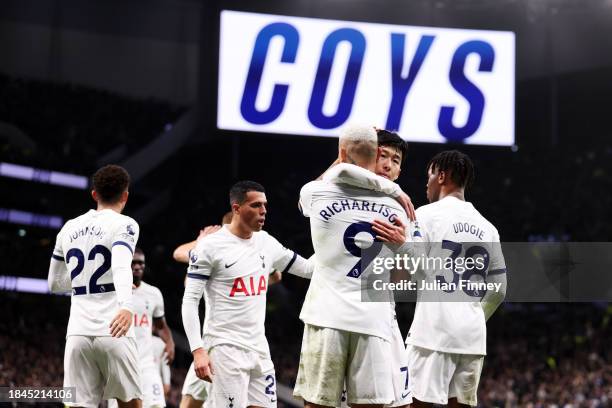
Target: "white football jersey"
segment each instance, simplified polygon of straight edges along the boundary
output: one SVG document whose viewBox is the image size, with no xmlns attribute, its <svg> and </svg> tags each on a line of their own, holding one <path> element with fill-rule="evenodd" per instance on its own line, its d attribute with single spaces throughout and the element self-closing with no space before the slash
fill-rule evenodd
<svg viewBox="0 0 612 408">
<path fill-rule="evenodd" d="M 304 215 L 310 219 L 312 241 L 316 256 L 315 268 L 300 316 L 301 320 L 308 324 L 376 336 L 390 340 L 392 335 L 390 305 L 386 302 L 362 302 L 362 254 L 361 249 L 370 248 L 367 252 L 368 257 L 377 255 L 377 251 L 382 250 L 382 242 L 373 242 L 376 234 L 372 231 L 371 223 L 375 218 L 392 222 L 397 217 L 407 226 L 408 220 L 404 210 L 396 200 L 383 193 L 324 181 L 313 181 L 303 187 L 300 194 L 300 206 Z"/>
<path fill-rule="evenodd" d="M 72 291 L 70 315 L 66 336 L 76 335 L 91 336 L 110 336 L 110 323 L 117 313 L 119 309 L 112 276 L 111 265 L 112 246 L 123 245 L 133 253 L 139 236 L 139 226 L 133 219 L 109 209 L 98 211 L 92 209 L 78 217 L 67 221 L 58 234 L 52 257 L 57 260 L 65 262 L 72 284 Z M 126 336 L 134 338 L 134 331 L 131 327 Z"/>
<path fill-rule="evenodd" d="M 269 357 L 269 348 L 265 334 L 265 326 L 266 298 L 268 286 L 268 278 L 273 269 L 286 273 L 293 264 L 297 256 L 294 252 L 284 247 L 273 237 L 264 231 L 254 232 L 250 239 L 242 239 L 230 232 L 226 224 L 218 231 L 201 239 L 192 253 L 187 278 L 202 279 L 207 281 L 204 291 L 205 307 L 205 318 L 203 328 L 203 342 L 206 350 L 218 344 L 231 344 L 250 349 Z"/>
<path fill-rule="evenodd" d="M 169 385 L 171 381 L 171 373 L 170 366 L 166 363 L 165 348 L 165 344 L 163 340 L 157 336 L 152 336 L 152 344 L 153 356 L 156 369 L 159 373 L 162 380 L 162 384 Z"/>
<path fill-rule="evenodd" d="M 455 290 L 432 290 L 428 292 L 418 292 L 414 318 L 405 343 L 432 350 L 450 353 L 486 355 L 486 322 L 480 299 L 484 293 L 468 290 L 457 285 Z M 439 201 L 417 208 L 416 213 L 429 257 L 458 258 L 480 257 L 486 265 L 477 272 L 489 275 L 498 274 L 506 272 L 504 259 L 499 245 L 500 239 L 497 229 L 478 212 L 472 204 L 448 195 Z M 443 269 L 432 268 L 426 271 L 420 270 L 417 274 L 418 285 L 436 283 L 448 283 L 466 279 L 465 270 L 455 271 L 449 268 Z M 426 299 L 434 293 L 433 298 Z"/>
<path fill-rule="evenodd" d="M 133 302 L 134 306 L 133 315 L 133 326 L 135 332 L 141 367 L 151 367 L 154 363 L 154 356 L 152 348 L 152 337 L 153 319 L 164 317 L 164 303 L 162 294 L 158 288 L 141 281 L 140 286 L 133 290 Z"/>
</svg>

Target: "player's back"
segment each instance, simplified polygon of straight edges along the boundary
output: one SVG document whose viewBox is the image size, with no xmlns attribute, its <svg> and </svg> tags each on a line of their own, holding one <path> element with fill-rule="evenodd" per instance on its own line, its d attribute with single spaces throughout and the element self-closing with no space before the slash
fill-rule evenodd
<svg viewBox="0 0 612 408">
<path fill-rule="evenodd" d="M 440 260 L 417 274 L 418 286 L 429 285 L 426 290 L 419 291 L 414 319 L 406 343 L 429 349 L 451 353 L 472 354 L 486 354 L 486 323 L 480 300 L 485 293 L 481 290 L 468 286 L 467 281 L 482 282 L 487 273 L 496 273 L 498 269 L 503 267 L 503 258 L 499 249 L 499 235 L 495 227 L 478 212 L 472 204 L 448 195 L 441 200 L 417 209 L 417 220 L 421 226 L 421 232 L 428 248 L 428 255 L 431 260 Z M 454 261 L 453 266 L 448 263 L 449 259 Z"/>
<path fill-rule="evenodd" d="M 302 189 L 300 201 L 304 215 L 310 217 L 312 241 L 315 252 L 315 269 L 300 317 L 305 322 L 312 325 L 372 335 L 389 339 L 391 335 L 389 305 L 384 302 L 362 302 L 362 276 L 372 260 L 383 248 L 382 242 L 375 241 L 375 234 L 372 230 L 371 222 L 375 219 L 382 219 L 393 222 L 397 217 L 407 226 L 407 218 L 404 211 L 396 200 L 384 194 L 369 190 L 323 181 L 317 181 L 306 184 Z"/>
<path fill-rule="evenodd" d="M 67 336 L 73 335 L 96 336 L 110 336 L 109 324 L 118 311 L 118 306 L 111 268 L 113 245 L 124 245 L 133 252 L 138 236 L 138 225 L 134 220 L 109 209 L 99 211 L 92 210 L 66 223 L 58 235 L 54 257 L 59 253 L 63 256 L 72 282 L 72 295 L 70 315 L 67 332 Z M 126 336 L 133 337 L 134 333 L 131 327 Z"/>
</svg>

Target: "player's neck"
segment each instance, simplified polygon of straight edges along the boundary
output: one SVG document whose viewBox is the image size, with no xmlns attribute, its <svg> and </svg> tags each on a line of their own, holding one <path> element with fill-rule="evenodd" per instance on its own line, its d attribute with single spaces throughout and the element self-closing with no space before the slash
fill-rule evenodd
<svg viewBox="0 0 612 408">
<path fill-rule="evenodd" d="M 440 200 L 446 197 L 454 197 L 462 201 L 465 201 L 465 197 L 464 190 L 462 189 L 458 189 L 454 188 L 452 189 L 448 189 L 448 190 L 443 187 L 441 190 L 439 200 Z"/>
<path fill-rule="evenodd" d="M 122 203 L 111 204 L 107 204 L 99 202 L 98 201 L 97 207 L 97 211 L 101 211 L 107 209 L 113 210 L 114 211 L 118 213 L 122 213 L 123 207 Z"/>
<path fill-rule="evenodd" d="M 233 234 L 242 239 L 249 239 L 252 237 L 253 231 L 249 228 L 238 222 L 231 222 L 228 226 L 229 231 Z"/>
</svg>

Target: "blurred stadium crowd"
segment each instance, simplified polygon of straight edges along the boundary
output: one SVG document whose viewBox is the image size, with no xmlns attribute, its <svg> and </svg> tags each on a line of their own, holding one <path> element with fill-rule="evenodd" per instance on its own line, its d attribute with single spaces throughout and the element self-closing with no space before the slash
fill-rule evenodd
<svg viewBox="0 0 612 408">
<path fill-rule="evenodd" d="M 551 130 L 537 120 L 538 98 L 529 99 L 529 91 L 540 83 L 519 84 L 517 105 L 524 110 L 518 122 L 519 151 L 467 146 L 463 148 L 474 160 L 477 173 L 476 186 L 467 196 L 499 229 L 503 241 L 608 241 L 612 233 L 612 224 L 605 222 L 612 206 L 612 195 L 600 193 L 612 190 L 612 143 L 610 137 L 590 139 L 588 133 L 606 128 L 589 118 L 589 109 L 597 102 L 579 103 L 577 89 L 589 90 L 590 82 L 570 77 L 560 83 L 560 115 L 574 120 L 561 123 L 554 144 L 545 136 Z M 132 188 L 126 214 L 131 215 L 157 192 L 170 187 L 172 201 L 160 212 L 149 215 L 141 224 L 140 245 L 148 256 L 145 280 L 161 288 L 164 295 L 168 323 L 176 332 L 183 332 L 180 316 L 184 267 L 172 261 L 172 250 L 180 243 L 192 240 L 203 225 L 218 224 L 227 207 L 227 186 L 237 178 L 255 178 L 265 186 L 270 207 L 266 228 L 304 256 L 312 253 L 308 224 L 295 207 L 300 186 L 319 175 L 335 157 L 335 141 L 305 138 L 260 137 L 220 134 L 203 141 L 192 141 Z M 606 304 L 506 304 L 489 322 L 489 351 L 482 377 L 479 400 L 482 407 L 612 407 L 611 307 Z M 187 109 L 152 100 L 135 100 L 83 87 L 11 78 L 0 75 L 0 125 L 14 125 L 36 143 L 31 146 L 17 146 L 0 135 L 0 161 L 89 176 L 98 166 L 101 157 L 121 147 L 124 156 L 134 152 L 171 126 Z M 5 317 L 0 321 L 0 385 L 61 385 L 63 348 L 69 298 L 1 292 L 0 309 Z M 307 282 L 288 275 L 281 284 L 270 287 L 266 328 L 279 382 L 290 385 L 295 381 L 302 329 L 298 316 Z M 1 274 L 45 278 L 56 230 L 0 224 L 0 256 L 11 261 L 4 263 Z M 2 207 L 62 216 L 65 220 L 83 212 L 93 204 L 84 191 L 0 178 Z M 418 205 L 424 204 L 425 163 L 442 146 L 412 145 L 399 182 Z M 181 386 L 191 356 L 179 352 L 174 364 L 169 406 L 178 406 Z M 411 321 L 413 304 L 399 304 L 400 325 L 404 335 Z M 569 109 L 563 100 L 574 100 Z M 597 100 L 597 89 L 590 94 Z"/>
</svg>

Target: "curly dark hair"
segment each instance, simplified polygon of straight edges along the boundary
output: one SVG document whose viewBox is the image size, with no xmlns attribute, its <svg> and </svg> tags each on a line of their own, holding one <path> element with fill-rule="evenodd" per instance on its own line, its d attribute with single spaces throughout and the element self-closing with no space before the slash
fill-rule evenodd
<svg viewBox="0 0 612 408">
<path fill-rule="evenodd" d="M 92 178 L 92 186 L 99 196 L 102 202 L 108 204 L 112 204 L 119 201 L 122 193 L 128 189 L 130 181 L 130 177 L 127 171 L 123 167 L 116 165 L 106 165 L 95 172 Z"/>
<path fill-rule="evenodd" d="M 436 170 L 448 173 L 452 182 L 458 187 L 467 188 L 471 186 L 475 177 L 474 165 L 468 155 L 456 150 L 451 150 L 447 151 L 443 151 L 435 155 L 429 162 L 427 166 L 427 172 L 431 167 L 432 171 Z"/>
</svg>

